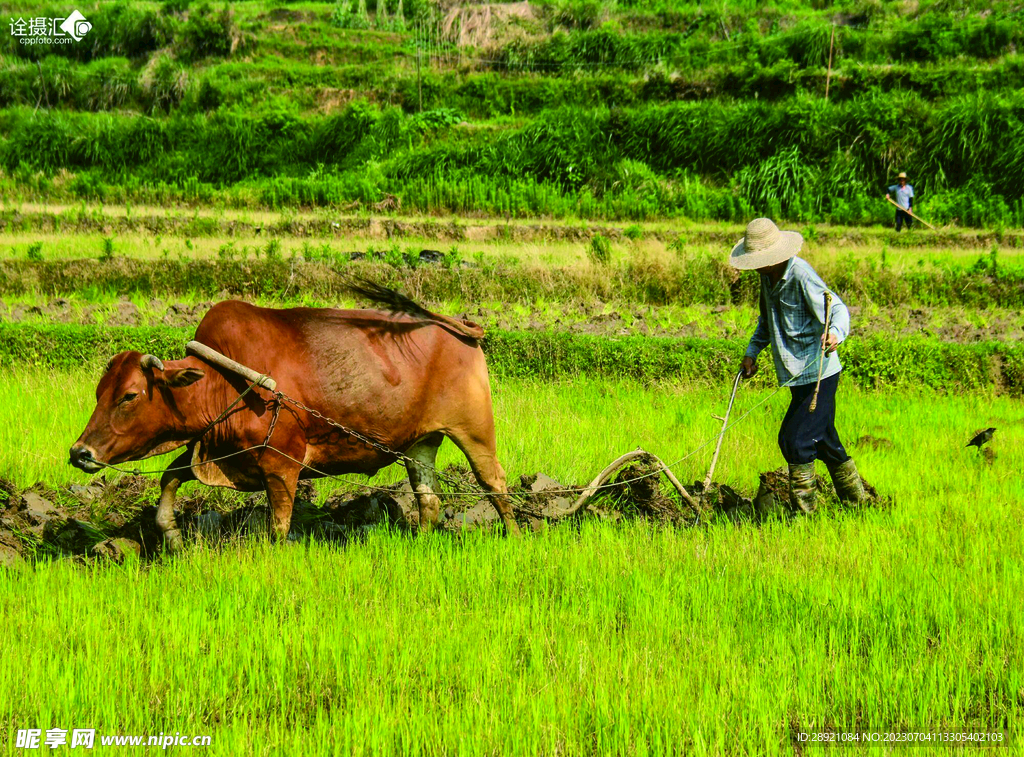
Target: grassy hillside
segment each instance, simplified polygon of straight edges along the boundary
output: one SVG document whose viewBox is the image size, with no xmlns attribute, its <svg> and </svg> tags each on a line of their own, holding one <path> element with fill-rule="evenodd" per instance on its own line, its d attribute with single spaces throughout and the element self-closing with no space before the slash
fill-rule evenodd
<svg viewBox="0 0 1024 757">
<path fill-rule="evenodd" d="M 1020 176 L 1024 166 L 1022 16 L 1015 3 L 877 2 L 726 4 L 714 11 L 700 4 L 652 2 L 618 4 L 588 0 L 440 8 L 421 0 L 329 4 L 240 2 L 216 6 L 169 0 L 164 3 L 119 2 L 90 9 L 91 32 L 77 45 L 23 45 L 13 36 L 0 38 L 0 197 L 8 201 L 99 201 L 271 208 L 320 206 L 378 213 L 411 212 L 638 220 L 663 217 L 741 221 L 756 213 L 850 224 L 882 222 L 891 215 L 881 196 L 896 170 L 910 171 L 922 214 L 945 224 L 1024 226 Z M 48 14 L 43 4 L 3 8 L 13 18 Z"/>
</svg>

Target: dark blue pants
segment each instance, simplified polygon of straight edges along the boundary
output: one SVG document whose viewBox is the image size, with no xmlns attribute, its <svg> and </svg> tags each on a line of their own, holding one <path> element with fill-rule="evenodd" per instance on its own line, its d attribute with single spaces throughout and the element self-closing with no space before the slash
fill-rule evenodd
<svg viewBox="0 0 1024 757">
<path fill-rule="evenodd" d="M 808 412 L 814 392 L 815 383 L 791 387 L 792 399 L 779 432 L 778 443 L 784 457 L 789 464 L 804 464 L 819 459 L 829 465 L 838 465 L 850 459 L 835 428 L 836 393 L 841 372 L 821 381 L 815 413 Z"/>
<path fill-rule="evenodd" d="M 906 212 L 902 210 L 897 210 L 895 214 L 895 229 L 897 232 L 901 231 L 902 224 L 906 224 L 908 231 L 911 230 L 913 222 L 913 218 Z"/>
</svg>

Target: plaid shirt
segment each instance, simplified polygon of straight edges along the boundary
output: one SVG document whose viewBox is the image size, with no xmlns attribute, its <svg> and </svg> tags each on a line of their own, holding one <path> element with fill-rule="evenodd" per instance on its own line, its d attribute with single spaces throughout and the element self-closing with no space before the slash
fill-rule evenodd
<svg viewBox="0 0 1024 757">
<path fill-rule="evenodd" d="M 792 257 L 782 277 L 773 288 L 768 276 L 762 274 L 759 300 L 760 312 L 757 326 L 744 355 L 755 359 L 770 342 L 779 385 L 791 382 L 795 385 L 814 383 L 817 379 L 824 319 L 824 293 L 828 288 L 809 264 L 798 257 Z M 842 343 L 849 334 L 850 322 L 848 309 L 835 293 L 829 290 L 832 295 L 830 330 Z M 839 372 L 842 367 L 836 352 L 826 356 L 822 378 L 827 378 Z"/>
</svg>

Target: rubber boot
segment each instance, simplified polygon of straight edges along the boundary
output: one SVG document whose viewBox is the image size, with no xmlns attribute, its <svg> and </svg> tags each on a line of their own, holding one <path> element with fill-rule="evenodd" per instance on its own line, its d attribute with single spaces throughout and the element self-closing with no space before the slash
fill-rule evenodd
<svg viewBox="0 0 1024 757">
<path fill-rule="evenodd" d="M 813 514 L 816 510 L 817 487 L 815 476 L 815 466 L 813 461 L 805 464 L 789 465 L 789 473 L 790 495 L 792 504 L 807 514 Z"/>
<path fill-rule="evenodd" d="M 870 498 L 866 491 L 853 459 L 851 458 L 838 465 L 827 465 L 828 469 L 837 494 L 842 503 L 858 504 L 868 501 Z"/>
</svg>

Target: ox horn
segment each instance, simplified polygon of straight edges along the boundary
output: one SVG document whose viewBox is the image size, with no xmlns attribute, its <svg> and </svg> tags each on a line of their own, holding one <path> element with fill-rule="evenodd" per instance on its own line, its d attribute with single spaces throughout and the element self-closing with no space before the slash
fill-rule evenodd
<svg viewBox="0 0 1024 757">
<path fill-rule="evenodd" d="M 140 362 L 140 366 L 143 370 L 150 369 L 156 369 L 162 371 L 164 370 L 164 366 L 161 360 L 156 356 L 149 354 L 142 355 Z"/>
</svg>

